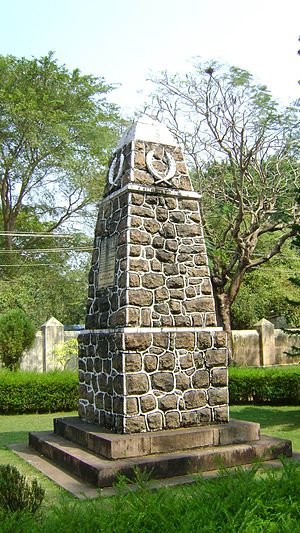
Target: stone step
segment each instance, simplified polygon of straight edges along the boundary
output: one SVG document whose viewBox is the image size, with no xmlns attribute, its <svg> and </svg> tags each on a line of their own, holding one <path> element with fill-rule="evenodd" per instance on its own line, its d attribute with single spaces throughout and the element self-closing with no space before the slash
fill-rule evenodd
<svg viewBox="0 0 300 533">
<path fill-rule="evenodd" d="M 291 441 L 263 436 L 260 440 L 241 444 L 225 445 L 214 447 L 196 448 L 189 450 L 124 459 L 110 460 L 96 455 L 52 432 L 38 432 L 29 434 L 29 444 L 40 453 L 75 476 L 97 487 L 110 487 L 117 481 L 119 475 L 124 475 L 131 480 L 135 480 L 135 473 L 137 468 L 148 473 L 152 479 L 162 479 L 214 470 L 222 466 L 228 467 L 253 463 L 257 459 L 261 461 L 275 459 L 281 455 L 292 456 Z"/>
<path fill-rule="evenodd" d="M 54 420 L 54 432 L 69 440 L 98 455 L 111 459 L 118 459 L 143 456 L 176 451 L 191 450 L 197 448 L 242 443 L 259 439 L 260 433 L 260 425 L 256 423 L 237 420 L 233 420 L 225 424 L 213 424 L 204 426 L 162 431 L 121 435 L 101 429 L 97 425 L 86 423 L 78 417 L 67 417 Z"/>
</svg>

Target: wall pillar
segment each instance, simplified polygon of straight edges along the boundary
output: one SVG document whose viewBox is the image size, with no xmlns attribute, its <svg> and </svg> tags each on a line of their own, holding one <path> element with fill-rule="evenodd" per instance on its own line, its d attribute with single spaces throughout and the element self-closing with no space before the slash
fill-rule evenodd
<svg viewBox="0 0 300 533">
<path fill-rule="evenodd" d="M 254 326 L 257 331 L 259 335 L 260 360 L 260 366 L 270 366 L 275 364 L 275 346 L 274 325 L 266 319 L 262 319 Z"/>
</svg>

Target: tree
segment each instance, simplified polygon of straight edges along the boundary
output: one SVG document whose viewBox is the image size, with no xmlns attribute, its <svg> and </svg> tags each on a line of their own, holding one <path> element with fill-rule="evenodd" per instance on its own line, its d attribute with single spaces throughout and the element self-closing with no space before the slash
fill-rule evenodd
<svg viewBox="0 0 300 533">
<path fill-rule="evenodd" d="M 19 366 L 23 352 L 31 346 L 35 337 L 35 332 L 34 327 L 31 321 L 21 309 L 15 308 L 17 309 L 12 309 L 6 313 L 0 315 L 0 358 L 5 367 L 11 370 L 16 370 Z"/>
<path fill-rule="evenodd" d="M 37 218 L 47 223 L 47 231 L 52 232 L 80 212 L 101 194 L 103 183 L 103 177 L 112 146 L 114 145 L 120 122 L 120 118 L 116 106 L 107 102 L 106 97 L 113 87 L 106 84 L 103 79 L 81 74 L 78 69 L 70 72 L 63 66 L 59 66 L 52 53 L 48 55 L 39 59 L 21 59 L 11 56 L 0 56 L 0 163 L 1 223 L 0 228 L 4 233 L 4 246 L 6 250 L 13 250 L 12 235 L 16 229 L 19 217 L 29 205 Z"/>
<path fill-rule="evenodd" d="M 231 330 L 230 309 L 237 296 L 245 275 L 263 265 L 280 252 L 285 242 L 295 235 L 295 224 L 299 218 L 299 206 L 296 200 L 296 190 L 299 185 L 299 174 L 298 147 L 296 143 L 298 126 L 296 106 L 281 110 L 264 86 L 255 84 L 250 74 L 242 69 L 222 66 L 215 63 L 202 65 L 198 62 L 192 72 L 182 79 L 177 75 L 170 77 L 166 72 L 152 81 L 157 85 L 152 107 L 159 114 L 183 146 L 192 170 L 195 186 L 202 194 L 201 210 L 211 267 L 212 281 L 220 315 L 226 332 Z"/>
</svg>

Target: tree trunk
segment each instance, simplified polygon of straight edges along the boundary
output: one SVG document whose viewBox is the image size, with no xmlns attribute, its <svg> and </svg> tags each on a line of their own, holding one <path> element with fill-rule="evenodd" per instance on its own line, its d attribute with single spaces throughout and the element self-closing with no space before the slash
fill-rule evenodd
<svg viewBox="0 0 300 533">
<path fill-rule="evenodd" d="M 222 325 L 224 330 L 227 334 L 227 342 L 229 362 L 233 361 L 232 360 L 232 350 L 233 346 L 232 344 L 231 323 L 230 308 L 231 304 L 229 298 L 227 294 L 217 289 L 216 294 L 217 303 L 220 316 L 222 321 Z"/>
</svg>

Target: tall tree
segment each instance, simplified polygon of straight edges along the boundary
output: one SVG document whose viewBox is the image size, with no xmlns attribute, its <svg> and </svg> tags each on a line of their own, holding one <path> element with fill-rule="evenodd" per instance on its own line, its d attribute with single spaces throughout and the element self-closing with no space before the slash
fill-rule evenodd
<svg viewBox="0 0 300 533">
<path fill-rule="evenodd" d="M 116 106 L 107 102 L 107 94 L 112 90 L 112 86 L 106 84 L 103 79 L 88 75 L 83 75 L 77 70 L 69 72 L 66 67 L 58 64 L 51 52 L 47 56 L 37 59 L 18 58 L 11 56 L 0 56 L 0 160 L 1 228 L 4 233 L 4 248 L 12 251 L 12 234 L 16 229 L 18 219 L 26 206 L 30 206 L 38 218 L 48 222 L 47 231 L 52 232 L 100 196 L 103 183 L 103 177 L 108 159 L 118 131 L 120 119 Z"/>
<path fill-rule="evenodd" d="M 251 75 L 242 69 L 215 64 L 196 63 L 193 73 L 187 74 L 183 80 L 179 75 L 169 76 L 166 72 L 152 80 L 156 85 L 156 91 L 148 110 L 162 116 L 164 120 L 183 146 L 190 162 L 196 187 L 202 194 L 202 216 L 211 263 L 212 281 L 223 325 L 228 332 L 231 328 L 230 309 L 238 293 L 246 273 L 258 268 L 280 252 L 285 242 L 296 234 L 295 224 L 299 218 L 299 207 L 296 200 L 296 190 L 299 185 L 299 168 L 297 138 L 299 123 L 296 116 L 297 106 L 280 109 L 265 87 L 255 84 Z"/>
</svg>

